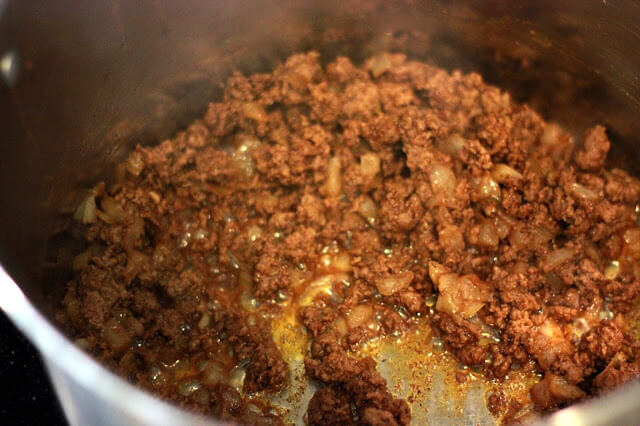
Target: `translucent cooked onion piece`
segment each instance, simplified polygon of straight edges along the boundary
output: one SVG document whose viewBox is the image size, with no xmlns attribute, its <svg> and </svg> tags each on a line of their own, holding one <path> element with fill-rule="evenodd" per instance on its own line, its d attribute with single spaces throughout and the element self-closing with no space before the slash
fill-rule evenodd
<svg viewBox="0 0 640 426">
<path fill-rule="evenodd" d="M 74 214 L 74 219 L 83 224 L 88 224 L 95 223 L 97 219 L 97 208 L 95 200 L 95 196 L 92 192 L 82 201 L 76 210 Z"/>
<path fill-rule="evenodd" d="M 604 272 L 605 277 L 610 280 L 613 280 L 617 278 L 620 272 L 620 268 L 619 263 L 618 261 L 613 261 L 608 263 L 605 267 Z"/>
<path fill-rule="evenodd" d="M 352 270 L 351 261 L 350 256 L 345 252 L 342 251 L 335 254 L 331 254 L 327 253 L 322 255 L 319 260 L 318 268 L 330 272 L 348 272 Z"/>
<path fill-rule="evenodd" d="M 439 282 L 442 275 L 450 273 L 449 269 L 443 265 L 435 261 L 429 261 L 428 266 L 428 273 L 430 278 L 434 284 L 436 289 L 438 288 Z"/>
<path fill-rule="evenodd" d="M 439 202 L 445 202 L 454 196 L 455 189 L 457 184 L 457 180 L 452 168 L 445 164 L 434 164 L 429 171 L 429 179 L 431 187 Z"/>
<path fill-rule="evenodd" d="M 532 236 L 532 244 L 536 247 L 541 247 L 550 241 L 554 238 L 554 234 L 547 228 L 542 226 L 537 226 Z"/>
<path fill-rule="evenodd" d="M 202 330 L 208 327 L 209 326 L 211 317 L 210 316 L 208 312 L 205 312 L 201 317 L 197 325 L 200 330 Z"/>
<path fill-rule="evenodd" d="M 524 177 L 520 173 L 511 167 L 505 164 L 500 163 L 495 165 L 492 171 L 492 177 L 499 183 L 506 183 L 514 181 L 519 181 Z"/>
<path fill-rule="evenodd" d="M 440 275 L 438 287 L 439 293 L 436 305 L 437 311 L 468 318 L 474 315 L 488 302 L 492 300 L 492 293 L 488 284 L 473 274 L 461 276 L 454 273 Z"/>
<path fill-rule="evenodd" d="M 125 214 L 124 210 L 120 204 L 112 198 L 108 196 L 104 196 L 100 202 L 100 207 L 102 211 L 106 214 L 110 221 L 107 223 L 117 223 L 122 222 L 125 218 Z"/>
<path fill-rule="evenodd" d="M 130 250 L 126 266 L 124 272 L 124 277 L 127 282 L 129 282 L 135 278 L 139 273 L 143 271 L 145 266 L 148 262 L 148 259 L 146 255 L 137 250 Z"/>
<path fill-rule="evenodd" d="M 495 247 L 499 244 L 500 240 L 499 234 L 495 226 L 492 222 L 488 220 L 484 220 L 480 225 L 479 232 L 477 238 L 477 244 L 481 246 L 488 247 Z"/>
<path fill-rule="evenodd" d="M 460 135 L 456 133 L 454 133 L 443 139 L 437 140 L 436 145 L 437 149 L 451 156 L 456 156 L 459 152 L 463 150 L 466 144 L 466 140 Z"/>
<path fill-rule="evenodd" d="M 540 382 L 532 387 L 531 392 L 531 397 L 534 403 L 539 407 L 548 409 L 559 403 L 573 401 L 587 396 L 579 387 L 569 383 L 562 377 L 547 372 L 544 379 Z"/>
<path fill-rule="evenodd" d="M 377 221 L 378 217 L 377 207 L 374 201 L 370 197 L 366 196 L 361 196 L 357 201 L 357 210 L 361 217 L 367 221 L 370 225 L 374 225 Z"/>
<path fill-rule="evenodd" d="M 498 210 L 497 214 L 493 217 L 493 222 L 497 232 L 500 239 L 504 239 L 508 236 L 516 222 L 516 220 L 502 211 Z"/>
<path fill-rule="evenodd" d="M 344 337 L 348 332 L 347 323 L 344 317 L 340 316 L 334 321 L 333 325 L 333 329 L 340 335 L 338 336 Z"/>
<path fill-rule="evenodd" d="M 247 372 L 247 368 L 249 364 L 249 360 L 243 360 L 234 367 L 229 374 L 229 385 L 239 392 L 242 392 Z"/>
<path fill-rule="evenodd" d="M 369 70 L 374 77 L 378 77 L 383 74 L 390 69 L 391 69 L 392 65 L 391 59 L 389 53 L 382 53 L 367 61 L 366 65 Z"/>
<path fill-rule="evenodd" d="M 260 238 L 262 237 L 263 233 L 262 229 L 257 225 L 252 225 L 247 229 L 247 237 L 250 242 L 254 242 Z"/>
<path fill-rule="evenodd" d="M 373 178 L 379 173 L 380 169 L 380 158 L 377 154 L 373 153 L 365 153 L 360 158 L 360 171 L 363 176 L 369 178 Z"/>
<path fill-rule="evenodd" d="M 117 353 L 124 351 L 131 343 L 132 337 L 129 333 L 116 318 L 112 318 L 105 323 L 103 331 L 103 336 L 111 350 Z"/>
<path fill-rule="evenodd" d="M 412 281 L 414 277 L 413 273 L 409 271 L 405 271 L 400 273 L 382 277 L 377 280 L 375 284 L 380 294 L 384 296 L 390 296 L 403 289 L 409 286 Z"/>
<path fill-rule="evenodd" d="M 356 305 L 347 315 L 347 324 L 350 329 L 353 329 L 357 327 L 366 325 L 373 317 L 374 312 L 372 305 Z"/>
<path fill-rule="evenodd" d="M 549 253 L 543 258 L 541 263 L 542 269 L 546 272 L 552 271 L 563 264 L 566 263 L 572 259 L 574 252 L 572 248 L 565 247 L 563 248 L 557 249 Z"/>
<path fill-rule="evenodd" d="M 477 177 L 472 180 L 472 187 L 477 198 L 480 199 L 487 199 L 491 198 L 499 201 L 501 198 L 501 190 L 499 185 L 497 181 L 489 174 L 485 174 L 484 176 Z"/>
<path fill-rule="evenodd" d="M 315 298 L 322 295 L 330 297 L 334 296 L 334 284 L 344 280 L 348 280 L 348 275 L 344 273 L 339 273 L 337 274 L 331 274 L 322 276 L 308 283 L 305 289 L 300 295 L 298 299 L 298 304 L 301 306 L 306 306 L 311 304 Z"/>
<path fill-rule="evenodd" d="M 571 192 L 576 196 L 586 201 L 594 202 L 600 199 L 598 193 L 580 184 L 574 182 L 571 185 Z"/>
<path fill-rule="evenodd" d="M 254 163 L 251 152 L 261 144 L 259 140 L 253 137 L 247 136 L 242 136 L 239 145 L 232 153 L 232 157 L 238 168 L 244 172 L 246 176 L 252 176 L 254 172 Z"/>
<path fill-rule="evenodd" d="M 535 344 L 530 351 L 536 358 L 541 367 L 546 370 L 552 365 L 559 355 L 563 354 L 567 354 L 571 352 L 573 347 L 565 336 L 561 327 L 553 319 L 547 319 L 544 323 L 534 329 Z"/>
<path fill-rule="evenodd" d="M 244 115 L 248 118 L 259 122 L 263 122 L 267 120 L 267 115 L 264 109 L 261 105 L 254 102 L 250 102 L 243 104 L 242 109 Z"/>
<path fill-rule="evenodd" d="M 438 236 L 439 240 L 443 247 L 449 250 L 456 251 L 461 251 L 465 249 L 466 245 L 462 233 L 458 227 L 454 225 L 447 225 L 440 230 Z"/>
<path fill-rule="evenodd" d="M 334 197 L 340 195 L 341 189 L 341 161 L 339 157 L 335 156 L 329 160 L 327 168 L 327 178 L 325 186 L 325 190 L 329 196 Z"/>
<path fill-rule="evenodd" d="M 573 142 L 570 134 L 569 134 L 560 126 L 554 123 L 550 123 L 546 125 L 540 139 L 540 146 L 543 152 L 548 153 L 554 160 L 560 160 L 569 155 L 573 147 Z"/>
<path fill-rule="evenodd" d="M 555 145 L 562 143 L 561 137 L 563 136 L 563 131 L 561 127 L 554 123 L 548 123 L 545 127 L 541 136 L 540 140 L 541 144 L 545 146 L 552 147 Z"/>
</svg>

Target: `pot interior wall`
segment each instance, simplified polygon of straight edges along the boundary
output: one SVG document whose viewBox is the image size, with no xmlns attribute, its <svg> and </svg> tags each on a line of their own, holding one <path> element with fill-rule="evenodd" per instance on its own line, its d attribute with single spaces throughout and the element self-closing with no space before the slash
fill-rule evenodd
<svg viewBox="0 0 640 426">
<path fill-rule="evenodd" d="M 356 1 L 255 1 L 213 2 L 205 0 L 127 2 L 123 1 L 85 2 L 63 0 L 52 2 L 9 2 L 0 19 L 0 59 L 12 57 L 19 71 L 14 83 L 5 78 L 0 89 L 0 126 L 2 130 L 0 176 L 0 261 L 44 313 L 50 316 L 69 276 L 68 266 L 76 244 L 62 231 L 83 190 L 109 175 L 112 167 L 134 145 L 158 142 L 203 113 L 209 100 L 221 97 L 220 85 L 234 68 L 247 73 L 269 70 L 292 53 L 312 49 L 320 51 L 326 60 L 345 54 L 357 62 L 379 50 L 401 51 L 452 70 L 479 71 L 487 81 L 507 89 L 517 100 L 529 102 L 545 116 L 566 125 L 578 134 L 597 121 L 606 125 L 616 145 L 611 164 L 633 168 L 640 155 L 640 113 L 640 48 L 640 4 L 628 0 L 613 2 L 585 0 L 523 2 L 495 1 Z"/>
</svg>

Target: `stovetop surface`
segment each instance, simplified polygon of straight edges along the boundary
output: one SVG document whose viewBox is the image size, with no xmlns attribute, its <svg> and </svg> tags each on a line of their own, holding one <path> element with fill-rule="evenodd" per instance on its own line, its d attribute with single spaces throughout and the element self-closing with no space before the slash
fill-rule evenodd
<svg viewBox="0 0 640 426">
<path fill-rule="evenodd" d="M 66 425 L 62 411 L 38 353 L 30 343 L 13 325 L 4 313 L 0 310 L 0 424 L 7 425 Z"/>
</svg>

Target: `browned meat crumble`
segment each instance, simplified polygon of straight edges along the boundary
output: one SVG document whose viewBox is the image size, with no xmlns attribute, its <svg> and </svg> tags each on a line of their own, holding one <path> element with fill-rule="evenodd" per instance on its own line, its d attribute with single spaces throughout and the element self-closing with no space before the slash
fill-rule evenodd
<svg viewBox="0 0 640 426">
<path fill-rule="evenodd" d="M 425 317 L 447 347 L 463 363 L 488 379 L 501 379 L 532 360 L 543 379 L 529 391 L 537 410 L 551 410 L 625 383 L 640 375 L 640 353 L 629 322 L 640 291 L 640 228 L 636 223 L 640 183 L 622 170 L 604 167 L 610 144 L 603 126 L 595 126 L 575 141 L 569 133 L 483 81 L 478 74 L 453 73 L 394 54 L 380 54 L 359 67 L 342 57 L 322 67 L 317 53 L 294 55 L 270 74 L 231 75 L 222 101 L 211 103 L 205 116 L 171 139 L 152 147 L 138 147 L 117 171 L 114 185 L 98 185 L 77 210 L 74 232 L 89 245 L 74 261 L 75 278 L 70 282 L 57 318 L 77 343 L 128 380 L 182 406 L 220 418 L 251 424 L 278 424 L 282 421 L 261 395 L 274 394 L 288 385 L 288 366 L 272 336 L 271 324 L 287 308 L 294 308 L 311 341 L 304 363 L 307 376 L 320 386 L 307 407 L 308 424 L 406 425 L 411 419 L 409 404 L 391 394 L 373 359 L 356 355 L 359 345 L 381 335 L 401 335 Z M 506 422 L 518 420 L 526 401 L 515 401 L 499 391 L 488 395 L 489 409 Z"/>
</svg>

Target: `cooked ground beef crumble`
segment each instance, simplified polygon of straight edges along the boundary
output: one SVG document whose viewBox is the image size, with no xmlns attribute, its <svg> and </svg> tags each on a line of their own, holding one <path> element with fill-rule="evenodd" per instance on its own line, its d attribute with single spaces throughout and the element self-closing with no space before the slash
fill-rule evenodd
<svg viewBox="0 0 640 426">
<path fill-rule="evenodd" d="M 156 147 L 138 147 L 116 171 L 113 185 L 97 185 L 77 210 L 73 233 L 87 242 L 89 248 L 74 259 L 75 278 L 70 282 L 57 319 L 78 344 L 125 378 L 175 403 L 223 419 L 252 424 L 279 424 L 282 420 L 266 400 L 249 396 L 275 394 L 288 385 L 288 365 L 272 335 L 272 322 L 291 310 L 310 340 L 304 362 L 307 376 L 320 387 L 309 402 L 306 418 L 309 425 L 342 424 L 405 425 L 412 419 L 408 403 L 392 395 L 372 358 L 358 355 L 358 348 L 371 339 L 387 335 L 399 336 L 426 320 L 450 352 L 479 375 L 497 381 L 532 361 L 543 379 L 530 389 L 530 399 L 538 411 L 549 411 L 625 383 L 640 375 L 640 351 L 629 320 L 640 291 L 640 228 L 636 223 L 640 182 L 621 170 L 604 166 L 611 142 L 599 124 L 577 139 L 557 125 L 546 122 L 529 107 L 512 102 L 508 94 L 484 83 L 478 74 L 451 73 L 397 54 L 379 54 L 358 67 L 341 57 L 323 67 L 316 52 L 292 56 L 270 74 L 231 75 L 222 101 L 211 103 L 204 117 Z M 500 391 L 487 395 L 488 409 L 506 422 L 518 421 L 524 401 L 511 401 Z"/>
</svg>

